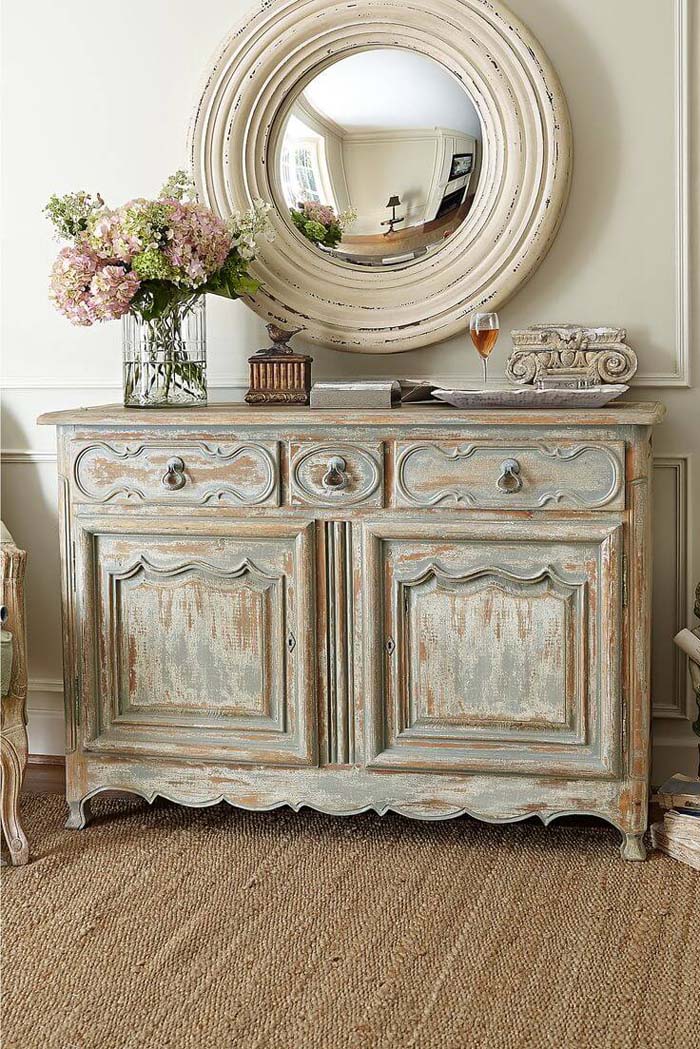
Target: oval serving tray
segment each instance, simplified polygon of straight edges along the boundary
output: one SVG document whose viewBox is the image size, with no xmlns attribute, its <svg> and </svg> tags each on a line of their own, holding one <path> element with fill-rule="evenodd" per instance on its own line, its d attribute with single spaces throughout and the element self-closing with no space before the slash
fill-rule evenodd
<svg viewBox="0 0 700 1049">
<path fill-rule="evenodd" d="M 509 390 L 480 390 L 434 389 L 431 396 L 459 408 L 550 408 L 558 407 L 567 408 L 590 408 L 601 407 L 618 397 L 630 388 L 626 384 L 609 384 L 580 389 L 546 389 L 540 390 L 533 387 L 525 387 Z"/>
</svg>

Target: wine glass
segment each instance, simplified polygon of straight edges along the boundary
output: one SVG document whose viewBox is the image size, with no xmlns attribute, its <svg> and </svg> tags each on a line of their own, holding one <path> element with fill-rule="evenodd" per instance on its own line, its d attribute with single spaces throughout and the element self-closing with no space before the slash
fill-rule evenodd
<svg viewBox="0 0 700 1049">
<path fill-rule="evenodd" d="M 473 343 L 482 361 L 483 371 L 484 387 L 487 387 L 487 364 L 489 356 L 494 348 L 499 335 L 499 321 L 497 313 L 493 312 L 472 314 L 470 322 L 470 335 Z"/>
</svg>

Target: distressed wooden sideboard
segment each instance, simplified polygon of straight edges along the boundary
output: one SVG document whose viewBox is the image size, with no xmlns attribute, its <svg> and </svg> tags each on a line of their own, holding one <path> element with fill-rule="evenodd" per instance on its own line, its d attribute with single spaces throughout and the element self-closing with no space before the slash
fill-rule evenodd
<svg viewBox="0 0 700 1049">
<path fill-rule="evenodd" d="M 68 826 L 85 826 L 88 800 L 101 790 L 117 788 L 202 807 L 221 800 L 249 809 L 307 805 L 336 815 L 391 810 L 416 818 L 441 819 L 466 813 L 495 822 L 589 812 L 614 824 L 623 834 L 622 856 L 643 859 L 649 772 L 650 431 L 665 410 L 657 403 L 631 403 L 590 411 L 458 411 L 444 406 L 349 412 L 231 406 L 173 411 L 92 408 L 44 415 L 39 422 L 57 425 L 63 584 Z"/>
</svg>

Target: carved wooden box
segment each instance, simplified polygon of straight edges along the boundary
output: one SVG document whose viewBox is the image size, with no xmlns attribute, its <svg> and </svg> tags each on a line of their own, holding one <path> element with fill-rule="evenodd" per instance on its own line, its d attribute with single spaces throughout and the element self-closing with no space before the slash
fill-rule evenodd
<svg viewBox="0 0 700 1049">
<path fill-rule="evenodd" d="M 225 800 L 249 808 L 308 805 L 333 814 L 392 810 L 422 819 L 467 814 L 498 821 L 588 812 L 614 823 L 624 835 L 623 855 L 641 858 L 647 818 L 649 744 L 650 433 L 664 410 L 657 404 L 628 404 L 591 411 L 461 411 L 418 407 L 337 415 L 305 409 L 226 407 L 158 413 L 96 408 L 41 417 L 59 428 L 67 719 L 67 790 L 72 826 L 85 825 L 85 803 L 100 790 L 118 788 L 198 806 Z"/>
</svg>

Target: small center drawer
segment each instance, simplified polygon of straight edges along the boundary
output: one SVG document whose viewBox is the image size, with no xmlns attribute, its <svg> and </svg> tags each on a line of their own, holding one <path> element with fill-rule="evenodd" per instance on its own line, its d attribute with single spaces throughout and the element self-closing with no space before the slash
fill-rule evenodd
<svg viewBox="0 0 700 1049">
<path fill-rule="evenodd" d="M 394 504 L 399 507 L 423 507 L 539 510 L 563 508 L 620 510 L 624 508 L 624 441 L 597 443 L 567 441 L 507 443 L 477 441 L 445 442 L 396 442 Z"/>
<path fill-rule="evenodd" d="M 380 508 L 383 504 L 383 444 L 369 442 L 361 445 L 344 442 L 319 443 L 315 442 L 290 442 L 290 502 L 294 505 L 313 505 L 327 507 L 362 505 Z"/>
<path fill-rule="evenodd" d="M 210 440 L 192 441 L 141 441 L 137 438 L 127 443 L 101 441 L 88 444 L 80 449 L 74 459 L 73 472 L 77 500 L 104 503 L 136 503 L 182 505 L 258 505 L 277 506 L 279 502 L 279 457 L 277 441 L 266 444 Z"/>
</svg>

